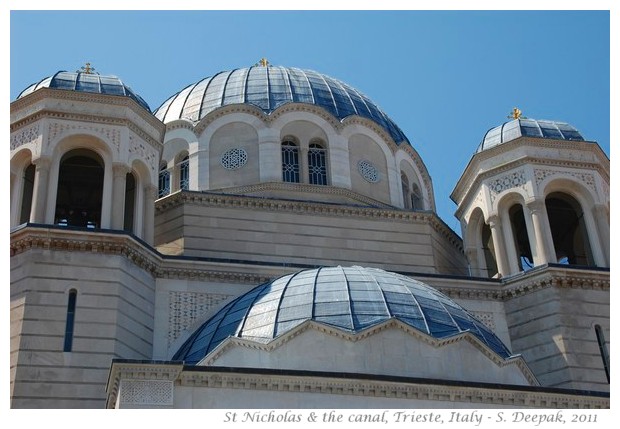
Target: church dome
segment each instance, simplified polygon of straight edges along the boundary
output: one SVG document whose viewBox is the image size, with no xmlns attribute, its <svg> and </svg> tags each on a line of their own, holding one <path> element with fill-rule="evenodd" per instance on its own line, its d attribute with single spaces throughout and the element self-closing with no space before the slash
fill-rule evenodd
<svg viewBox="0 0 620 429">
<path fill-rule="evenodd" d="M 511 352 L 487 327 L 448 297 L 428 285 L 405 276 L 373 268 L 339 266 L 310 269 L 287 275 L 261 285 L 232 301 L 197 329 L 185 342 L 174 355 L 173 360 L 181 360 L 188 364 L 197 364 L 228 337 L 238 337 L 262 343 L 268 343 L 306 321 L 311 320 L 352 333 L 356 333 L 391 319 L 396 319 L 427 335 L 439 339 L 455 336 L 465 332 L 471 333 L 503 359 L 511 358 Z"/>
<path fill-rule="evenodd" d="M 516 139 L 520 137 L 530 137 L 559 140 L 585 141 L 580 132 L 568 123 L 545 120 L 540 120 L 525 118 L 518 118 L 491 129 L 486 133 L 476 151 L 478 153 L 490 148 Z"/>
<path fill-rule="evenodd" d="M 252 104 L 267 114 L 274 112 L 277 108 L 287 103 L 301 103 L 319 106 L 341 121 L 350 116 L 357 115 L 373 121 L 385 129 L 397 144 L 404 142 L 409 143 L 408 139 L 400 129 L 378 106 L 362 93 L 343 82 L 311 70 L 268 65 L 237 69 L 230 71 L 224 71 L 203 79 L 187 87 L 166 100 L 153 114 L 164 123 L 180 119 L 186 119 L 196 123 L 211 112 L 223 106 L 235 104 Z"/>
<path fill-rule="evenodd" d="M 149 105 L 136 93 L 116 76 L 105 76 L 94 73 L 60 71 L 55 74 L 45 78 L 38 82 L 32 84 L 22 91 L 16 98 L 19 99 L 28 95 L 41 88 L 49 88 L 73 91 L 112 95 L 125 96 L 132 99 L 149 112 L 151 112 Z"/>
</svg>

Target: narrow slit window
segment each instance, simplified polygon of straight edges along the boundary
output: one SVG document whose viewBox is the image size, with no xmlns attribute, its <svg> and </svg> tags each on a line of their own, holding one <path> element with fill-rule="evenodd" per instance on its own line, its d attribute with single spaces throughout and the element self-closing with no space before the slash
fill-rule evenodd
<svg viewBox="0 0 620 429">
<path fill-rule="evenodd" d="M 63 351 L 68 352 L 72 351 L 72 346 L 74 329 L 74 325 L 76 305 L 77 291 L 75 290 L 71 290 L 68 297 L 67 316 L 66 323 L 64 344 Z"/>
<path fill-rule="evenodd" d="M 595 325 L 595 330 L 599 347 L 600 352 L 608 383 L 610 382 L 610 365 L 609 356 L 605 342 L 604 332 L 600 325 Z"/>
</svg>

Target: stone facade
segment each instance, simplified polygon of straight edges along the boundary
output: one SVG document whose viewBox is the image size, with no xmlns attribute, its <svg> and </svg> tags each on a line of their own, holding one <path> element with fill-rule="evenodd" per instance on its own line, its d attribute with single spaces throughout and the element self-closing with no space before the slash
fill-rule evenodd
<svg viewBox="0 0 620 429">
<path fill-rule="evenodd" d="M 226 408 L 242 402 L 245 407 L 340 408 L 392 407 L 425 408 L 479 407 L 608 408 L 610 335 L 609 160 L 594 142 L 522 137 L 475 154 L 452 194 L 463 229 L 463 240 L 436 215 L 431 177 L 415 149 L 407 142 L 395 142 L 387 128 L 360 114 L 340 120 L 316 103 L 286 103 L 269 114 L 248 103 L 222 106 L 199 119 L 185 118 L 163 122 L 130 98 L 97 93 L 41 88 L 11 103 L 11 199 L 10 203 L 11 299 L 11 408 Z M 195 329 L 233 300 L 268 280 L 307 268 L 335 265 L 362 265 L 402 273 L 438 289 L 483 322 L 517 356 L 505 361 L 465 333 L 439 341 L 393 322 L 362 334 L 332 330 L 312 321 L 281 344 L 259 345 L 230 339 L 226 347 L 191 369 L 170 360 Z M 557 247 L 556 224 L 569 225 L 557 216 L 566 206 L 579 216 L 574 239 L 568 247 Z M 77 225 L 64 211 L 66 205 L 79 205 L 89 220 Z M 283 154 L 289 141 L 297 148 L 298 166 L 285 165 Z M 288 167 L 299 173 L 299 181 L 285 180 Z M 317 342 L 332 355 L 318 355 Z M 87 190 L 81 181 L 95 184 Z M 423 366 L 414 360 L 425 356 Z"/>
</svg>

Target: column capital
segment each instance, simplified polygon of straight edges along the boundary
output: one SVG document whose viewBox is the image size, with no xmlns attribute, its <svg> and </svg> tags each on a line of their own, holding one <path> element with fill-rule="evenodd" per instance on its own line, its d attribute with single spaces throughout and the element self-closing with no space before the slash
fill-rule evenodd
<svg viewBox="0 0 620 429">
<path fill-rule="evenodd" d="M 545 199 L 543 198 L 534 198 L 525 202 L 526 207 L 532 212 L 541 210 L 546 207 L 545 206 Z"/>
<path fill-rule="evenodd" d="M 113 163 L 112 168 L 113 174 L 115 177 L 118 176 L 123 176 L 131 172 L 133 168 L 122 163 Z"/>
<path fill-rule="evenodd" d="M 33 165 L 35 165 L 37 169 L 44 168 L 49 168 L 49 165 L 50 167 L 52 161 L 51 158 L 45 157 L 41 157 L 34 159 L 31 161 Z"/>
<path fill-rule="evenodd" d="M 500 226 L 501 225 L 501 221 L 499 215 L 497 214 L 493 214 L 489 215 L 486 221 L 490 228 L 495 228 Z"/>
</svg>

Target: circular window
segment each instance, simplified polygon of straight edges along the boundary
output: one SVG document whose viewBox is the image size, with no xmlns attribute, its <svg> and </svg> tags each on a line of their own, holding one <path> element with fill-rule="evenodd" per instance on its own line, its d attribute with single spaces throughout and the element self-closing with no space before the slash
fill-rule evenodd
<svg viewBox="0 0 620 429">
<path fill-rule="evenodd" d="M 376 183 L 380 181 L 379 173 L 377 169 L 370 161 L 366 160 L 362 160 L 358 162 L 358 170 L 362 177 L 367 181 L 371 183 Z"/>
<path fill-rule="evenodd" d="M 221 164 L 224 168 L 228 170 L 232 170 L 240 168 L 244 166 L 247 162 L 247 153 L 244 149 L 238 148 L 227 150 L 221 157 Z"/>
</svg>

